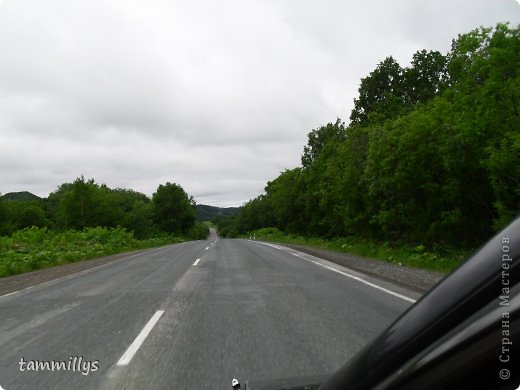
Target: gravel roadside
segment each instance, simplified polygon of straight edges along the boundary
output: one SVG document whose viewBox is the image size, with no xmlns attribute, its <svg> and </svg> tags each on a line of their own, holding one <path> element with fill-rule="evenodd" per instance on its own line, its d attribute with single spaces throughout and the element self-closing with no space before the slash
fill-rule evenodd
<svg viewBox="0 0 520 390">
<path fill-rule="evenodd" d="M 371 276 L 386 280 L 417 292 L 424 293 L 429 290 L 439 282 L 445 276 L 437 272 L 421 269 L 402 266 L 392 263 L 351 254 L 320 249 L 297 245 L 282 243 L 276 243 L 332 262 Z"/>
</svg>

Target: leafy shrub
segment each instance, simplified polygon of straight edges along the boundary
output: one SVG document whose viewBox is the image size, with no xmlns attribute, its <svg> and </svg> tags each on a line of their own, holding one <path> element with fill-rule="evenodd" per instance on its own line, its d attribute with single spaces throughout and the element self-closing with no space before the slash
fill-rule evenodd
<svg viewBox="0 0 520 390">
<path fill-rule="evenodd" d="M 138 249 L 153 247 L 182 241 L 182 238 L 166 235 L 146 240 L 137 240 L 132 233 L 120 227 L 113 228 L 99 227 L 85 228 L 79 231 L 69 230 L 57 233 L 46 228 L 31 227 L 13 233 L 11 237 L 0 237 L 0 277 L 7 276 L 67 263 Z M 202 228 L 198 228 L 198 235 L 202 235 Z"/>
</svg>

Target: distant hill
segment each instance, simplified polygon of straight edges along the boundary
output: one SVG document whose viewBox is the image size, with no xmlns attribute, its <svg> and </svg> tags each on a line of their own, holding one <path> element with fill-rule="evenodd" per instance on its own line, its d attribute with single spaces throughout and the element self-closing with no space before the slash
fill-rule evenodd
<svg viewBox="0 0 520 390">
<path fill-rule="evenodd" d="M 3 195 L 2 197 L 6 199 L 20 201 L 28 201 L 41 200 L 41 198 L 27 191 L 23 191 L 19 192 L 11 192 Z"/>
<path fill-rule="evenodd" d="M 220 215 L 225 216 L 232 216 L 238 214 L 240 207 L 234 207 L 222 208 L 213 206 L 205 205 L 196 205 L 197 211 L 197 221 L 210 221 L 216 216 Z"/>
</svg>

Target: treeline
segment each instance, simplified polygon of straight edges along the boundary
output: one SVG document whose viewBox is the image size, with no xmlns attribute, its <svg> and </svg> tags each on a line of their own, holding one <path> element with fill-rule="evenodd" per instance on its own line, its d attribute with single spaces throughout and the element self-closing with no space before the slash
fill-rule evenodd
<svg viewBox="0 0 520 390">
<path fill-rule="evenodd" d="M 304 148 L 301 166 L 284 172 L 266 186 L 265 193 L 245 204 L 238 216 L 218 221 L 220 235 L 235 236 L 264 227 L 275 227 L 287 233 L 325 237 L 355 236 L 388 242 L 419 243 L 430 247 L 450 245 L 469 248 L 480 243 L 520 213 L 520 29 L 499 23 L 495 28 L 479 28 L 453 40 L 451 50 L 445 55 L 435 51 L 420 51 L 415 54 L 409 67 L 403 68 L 391 57 L 386 58 L 366 77 L 362 79 L 348 126 L 340 120 L 312 130 L 308 135 L 308 143 Z"/>
<path fill-rule="evenodd" d="M 29 200 L 11 200 L 0 196 L 0 235 L 7 236 L 21 229 L 34 226 L 48 228 L 55 231 L 76 230 L 93 227 L 121 227 L 133 232 L 136 238 L 143 239 L 162 234 L 182 235 L 194 238 L 205 238 L 209 230 L 205 225 L 196 223 L 196 206 L 194 201 L 178 184 L 168 183 L 159 186 L 151 198 L 141 193 L 128 189 L 112 189 L 103 184 L 97 184 L 94 179 L 86 180 L 83 176 L 70 183 L 62 184 L 46 198 Z"/>
</svg>

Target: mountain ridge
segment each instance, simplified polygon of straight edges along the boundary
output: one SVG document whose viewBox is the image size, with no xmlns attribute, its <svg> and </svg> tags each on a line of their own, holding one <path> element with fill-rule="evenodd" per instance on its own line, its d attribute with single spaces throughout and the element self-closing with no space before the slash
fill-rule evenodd
<svg viewBox="0 0 520 390">
<path fill-rule="evenodd" d="M 5 199 L 17 201 L 26 201 L 41 200 L 42 198 L 27 191 L 21 191 L 17 192 L 10 192 L 3 195 L 1 197 Z"/>
<path fill-rule="evenodd" d="M 197 221 L 209 221 L 218 216 L 232 216 L 238 214 L 240 207 L 220 207 L 208 205 L 198 204 L 196 205 L 197 213 Z"/>
</svg>

